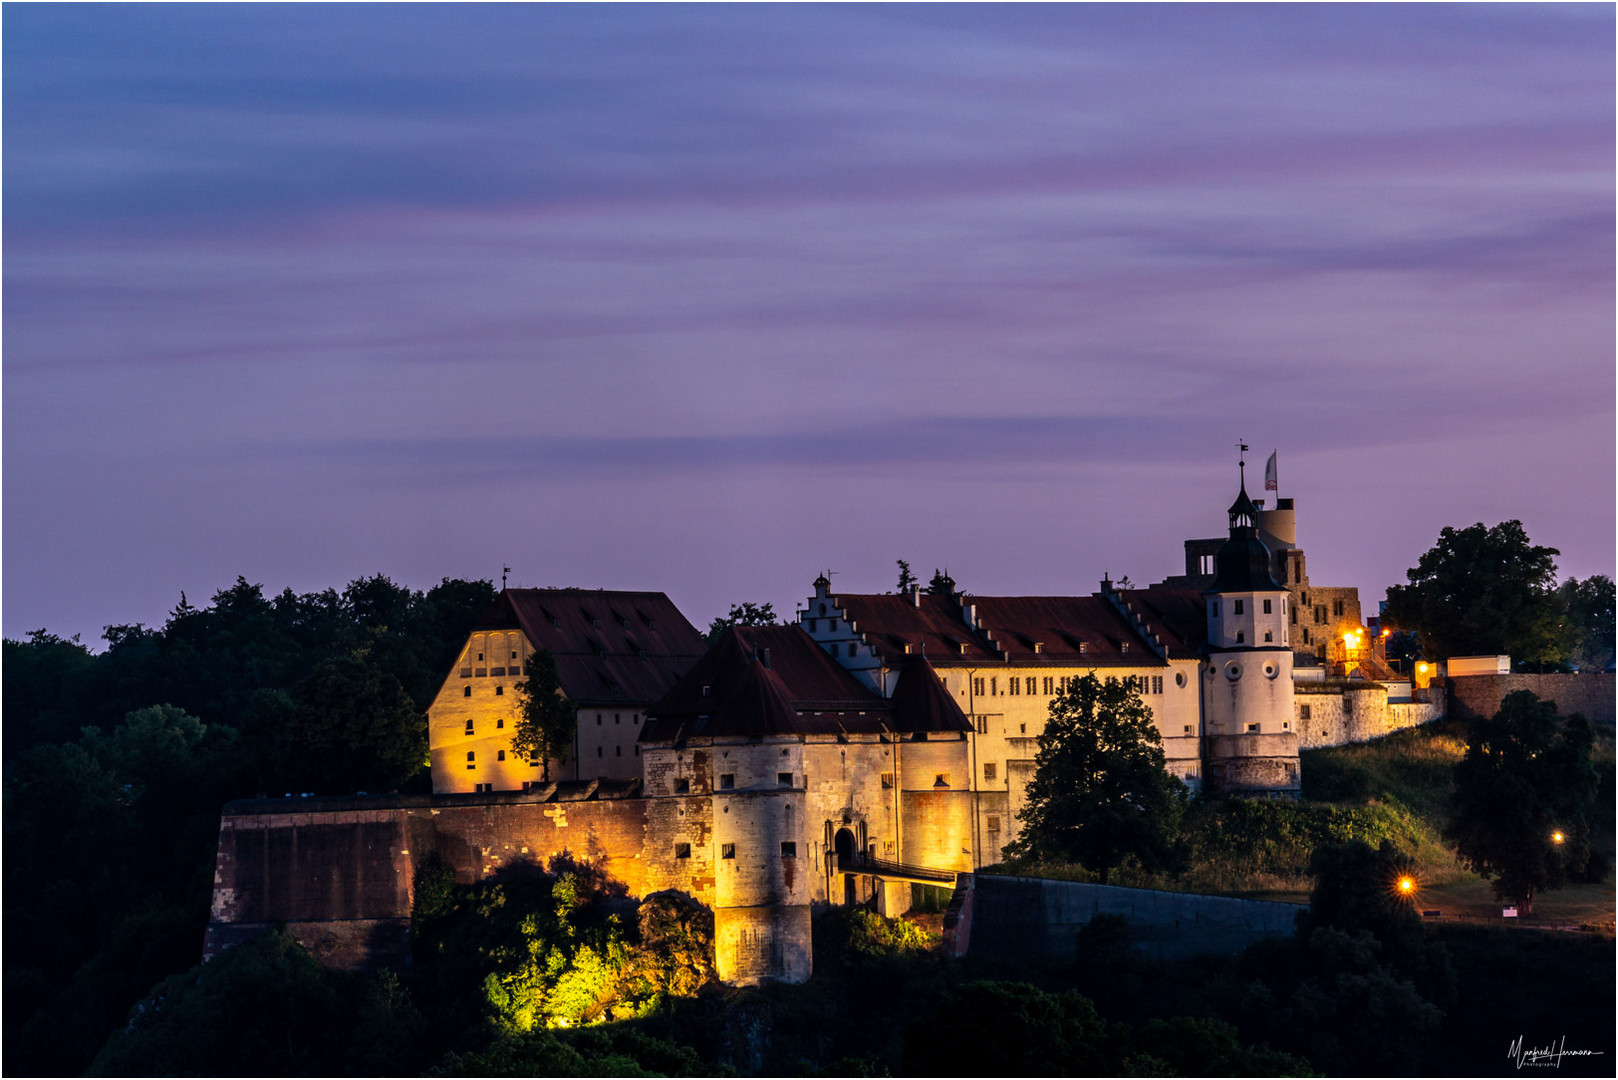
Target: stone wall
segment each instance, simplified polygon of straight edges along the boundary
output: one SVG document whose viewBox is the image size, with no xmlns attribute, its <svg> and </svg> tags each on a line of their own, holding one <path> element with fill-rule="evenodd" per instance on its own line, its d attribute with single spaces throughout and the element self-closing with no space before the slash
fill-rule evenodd
<svg viewBox="0 0 1618 1080">
<path fill-rule="evenodd" d="M 714 797 L 541 800 L 540 795 L 400 796 L 240 801 L 226 805 L 221 819 L 212 911 L 204 946 L 205 960 L 281 922 L 321 961 L 353 969 L 408 965 L 408 932 L 416 868 L 433 852 L 445 859 L 463 884 L 537 870 L 564 852 L 599 866 L 635 897 L 672 888 L 716 909 L 716 966 L 727 981 L 746 983 L 767 976 L 799 981 L 809 976 L 809 885 L 800 869 L 805 857 L 801 787 L 782 791 L 725 793 L 720 805 L 732 807 L 716 829 Z M 735 858 L 722 858 L 726 843 L 734 845 Z M 782 843 L 799 844 L 789 856 Z"/>
<path fill-rule="evenodd" d="M 1261 938 L 1291 935 L 1300 905 L 1030 878 L 963 873 L 946 923 L 951 949 L 957 955 L 988 954 L 1000 959 L 1042 962 L 1069 960 L 1075 955 L 1078 930 L 1098 914 L 1120 915 L 1128 920 L 1133 946 L 1160 962 L 1198 955 L 1238 953 Z"/>
<path fill-rule="evenodd" d="M 1452 715 L 1463 718 L 1494 715 L 1505 695 L 1518 690 L 1528 690 L 1544 700 L 1554 701 L 1562 715 L 1579 714 L 1591 722 L 1613 726 L 1615 721 L 1615 675 L 1606 673 L 1547 674 L 1496 674 L 1454 677 L 1444 680 L 1452 702 Z"/>
<path fill-rule="evenodd" d="M 1338 746 L 1367 741 L 1441 718 L 1445 713 L 1445 695 L 1440 687 L 1418 692 L 1418 699 L 1407 702 L 1388 702 L 1386 688 L 1379 683 L 1299 683 L 1294 686 L 1294 722 L 1300 750 Z"/>
</svg>

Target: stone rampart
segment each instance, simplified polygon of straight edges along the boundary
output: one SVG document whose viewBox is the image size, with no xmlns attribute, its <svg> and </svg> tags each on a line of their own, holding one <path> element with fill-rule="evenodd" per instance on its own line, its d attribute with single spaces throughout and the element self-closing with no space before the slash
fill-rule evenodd
<svg viewBox="0 0 1618 1080">
<path fill-rule="evenodd" d="M 1170 961 L 1198 955 L 1236 954 L 1261 938 L 1291 935 L 1301 905 L 1032 878 L 977 874 L 961 875 L 951 911 L 960 913 L 953 926 L 952 950 L 958 954 L 991 955 L 999 959 L 1043 962 L 1069 960 L 1076 954 L 1077 931 L 1098 914 L 1120 915 L 1128 921 L 1133 946 L 1156 960 Z"/>
<path fill-rule="evenodd" d="M 1615 673 L 1580 673 L 1572 674 L 1490 674 L 1453 677 L 1445 680 L 1452 704 L 1452 715 L 1466 719 L 1494 715 L 1505 695 L 1518 690 L 1528 690 L 1543 700 L 1554 701 L 1562 716 L 1578 713 L 1593 723 L 1613 726 L 1615 721 Z"/>
<path fill-rule="evenodd" d="M 537 793 L 470 796 L 368 797 L 238 801 L 226 805 L 221 818 L 212 910 L 204 946 L 205 960 L 281 922 L 321 961 L 351 969 L 406 965 L 415 872 L 425 858 L 437 853 L 463 885 L 542 868 L 563 852 L 600 867 L 633 897 L 673 888 L 716 910 L 716 962 L 727 980 L 746 982 L 769 976 L 799 981 L 808 976 L 808 904 L 803 883 L 790 881 L 798 857 L 787 855 L 776 833 L 795 828 L 768 815 L 770 847 L 728 840 L 734 854 L 716 860 L 712 797 L 623 799 L 550 798 Z M 716 894 L 716 861 L 733 873 L 745 871 L 767 886 L 746 890 L 739 907 Z M 778 912 L 767 901 L 784 901 Z"/>
<path fill-rule="evenodd" d="M 1443 688 L 1436 686 L 1416 692 L 1416 700 L 1389 702 L 1386 687 L 1379 682 L 1297 683 L 1294 687 L 1294 723 L 1300 749 L 1312 749 L 1364 742 L 1439 719 L 1445 715 L 1446 699 Z"/>
</svg>

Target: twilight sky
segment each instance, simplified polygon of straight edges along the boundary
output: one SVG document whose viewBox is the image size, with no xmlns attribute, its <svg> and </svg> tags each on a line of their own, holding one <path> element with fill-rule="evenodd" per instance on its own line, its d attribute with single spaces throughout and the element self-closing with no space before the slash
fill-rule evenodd
<svg viewBox="0 0 1618 1080">
<path fill-rule="evenodd" d="M 742 598 L 792 611 L 823 567 L 845 591 L 891 590 L 899 557 L 981 594 L 1091 593 L 1104 571 L 1143 583 L 1180 570 L 1183 538 L 1221 534 L 1241 438 L 1259 463 L 1275 448 L 1315 583 L 1358 586 L 1369 610 L 1447 526 L 1521 518 L 1534 541 L 1561 549 L 1562 575 L 1614 574 L 1614 7 L 1584 6 L 753 7 L 6 5 L 3 15 L 3 624 L 9 638 L 41 626 L 97 644 L 105 623 L 161 623 L 183 590 L 198 604 L 242 574 L 270 590 L 314 590 L 380 571 L 413 588 L 513 567 L 512 584 L 665 590 L 699 627 Z"/>
</svg>

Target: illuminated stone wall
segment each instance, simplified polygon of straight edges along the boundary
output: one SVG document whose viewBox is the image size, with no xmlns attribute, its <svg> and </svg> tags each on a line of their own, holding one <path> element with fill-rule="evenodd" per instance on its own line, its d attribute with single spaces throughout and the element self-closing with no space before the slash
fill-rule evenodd
<svg viewBox="0 0 1618 1080">
<path fill-rule="evenodd" d="M 1295 725 L 1300 749 L 1331 747 L 1367 741 L 1439 719 L 1445 714 L 1445 696 L 1442 689 L 1424 691 L 1426 701 L 1388 702 L 1386 687 L 1376 683 L 1353 686 L 1301 683 L 1296 685 L 1294 699 Z"/>
</svg>

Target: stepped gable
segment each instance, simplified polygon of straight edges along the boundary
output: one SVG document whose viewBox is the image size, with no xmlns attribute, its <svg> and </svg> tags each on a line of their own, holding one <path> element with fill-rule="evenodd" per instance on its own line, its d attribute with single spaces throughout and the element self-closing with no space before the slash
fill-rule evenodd
<svg viewBox="0 0 1618 1080">
<path fill-rule="evenodd" d="M 705 653 L 704 639 L 666 595 L 659 592 L 630 592 L 570 589 L 504 589 L 473 630 L 521 630 L 535 649 L 549 651 L 555 658 L 563 693 L 578 705 L 623 704 L 656 701 Z"/>
<path fill-rule="evenodd" d="M 838 594 L 831 597 L 865 643 L 875 647 L 880 658 L 891 667 L 898 667 L 906 655 L 924 655 L 935 660 L 997 662 L 1001 657 L 992 644 L 970 628 L 963 619 L 960 597 L 946 597 L 923 593 L 915 600 L 908 594 Z"/>
<path fill-rule="evenodd" d="M 650 711 L 639 740 L 648 743 L 676 741 L 696 737 L 834 734 L 890 731 L 890 706 L 824 653 L 805 632 L 796 626 L 732 627 Z"/>
<path fill-rule="evenodd" d="M 903 658 L 891 702 L 895 729 L 902 733 L 925 732 L 970 732 L 974 726 L 943 685 L 927 660 L 918 654 Z"/>
<path fill-rule="evenodd" d="M 1121 591 L 1120 595 L 1139 612 L 1150 630 L 1156 634 L 1165 647 L 1169 657 L 1176 659 L 1197 659 L 1206 645 L 1207 631 L 1206 603 L 1200 590 L 1173 588 L 1154 585 L 1148 588 Z"/>
<path fill-rule="evenodd" d="M 1003 652 L 1005 661 L 1021 666 L 1140 666 L 1162 663 L 1135 627 L 1106 600 L 1100 596 L 1057 597 L 973 597 L 964 598 L 966 603 L 975 606 L 976 623 Z"/>
</svg>

